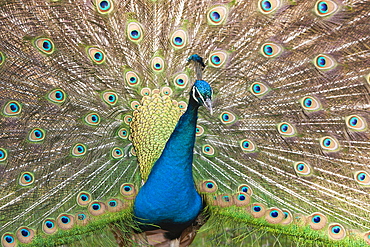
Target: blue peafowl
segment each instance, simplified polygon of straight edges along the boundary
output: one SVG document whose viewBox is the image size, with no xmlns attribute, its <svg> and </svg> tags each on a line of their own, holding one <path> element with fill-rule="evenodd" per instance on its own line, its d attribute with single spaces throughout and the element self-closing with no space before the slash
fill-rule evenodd
<svg viewBox="0 0 370 247">
<path fill-rule="evenodd" d="M 0 234 L 2 247 L 27 246 L 318 246 L 370 246 L 370 147 L 368 123 L 370 119 L 370 0 L 244 0 L 197 1 L 172 0 L 0 0 Z"/>
</svg>

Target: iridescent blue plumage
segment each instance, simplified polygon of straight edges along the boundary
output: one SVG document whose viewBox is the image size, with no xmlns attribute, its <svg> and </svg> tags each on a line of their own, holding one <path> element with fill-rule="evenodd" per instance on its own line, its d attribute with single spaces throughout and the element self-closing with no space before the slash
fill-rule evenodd
<svg viewBox="0 0 370 247">
<path fill-rule="evenodd" d="M 139 222 L 158 225 L 163 229 L 170 231 L 169 238 L 178 238 L 183 230 L 193 222 L 202 210 L 203 206 L 202 200 L 195 187 L 192 172 L 193 153 L 198 111 L 199 106 L 211 107 L 212 90 L 209 84 L 205 81 L 197 80 L 194 85 L 190 93 L 189 103 L 186 112 L 181 116 L 160 157 L 155 163 L 149 176 L 148 179 L 139 192 L 135 200 L 134 213 Z M 149 230 L 156 229 L 156 227 L 143 225 L 141 230 Z"/>
</svg>

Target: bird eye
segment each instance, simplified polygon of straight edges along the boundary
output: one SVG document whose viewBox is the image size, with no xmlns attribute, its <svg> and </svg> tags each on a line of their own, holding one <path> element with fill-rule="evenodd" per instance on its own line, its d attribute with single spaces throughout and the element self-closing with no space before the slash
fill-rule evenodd
<svg viewBox="0 0 370 247">
<path fill-rule="evenodd" d="M 199 103 L 200 103 L 198 99 L 201 98 L 198 90 L 194 85 L 193 88 L 193 99 L 197 101 Z"/>
</svg>

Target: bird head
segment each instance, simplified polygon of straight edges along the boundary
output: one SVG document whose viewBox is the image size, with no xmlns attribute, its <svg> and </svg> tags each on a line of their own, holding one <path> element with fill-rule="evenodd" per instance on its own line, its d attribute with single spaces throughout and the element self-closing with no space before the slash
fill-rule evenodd
<svg viewBox="0 0 370 247">
<path fill-rule="evenodd" d="M 207 108 L 210 112 L 212 115 L 212 99 L 213 91 L 211 87 L 206 81 L 202 80 L 196 80 L 196 81 L 193 86 L 190 93 L 192 98 L 200 105 L 201 105 Z"/>
</svg>

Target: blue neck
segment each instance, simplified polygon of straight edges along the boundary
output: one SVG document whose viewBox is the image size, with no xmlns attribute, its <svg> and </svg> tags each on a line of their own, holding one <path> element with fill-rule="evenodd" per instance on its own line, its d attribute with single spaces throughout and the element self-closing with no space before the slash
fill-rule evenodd
<svg viewBox="0 0 370 247">
<path fill-rule="evenodd" d="M 202 200 L 195 187 L 192 174 L 193 149 L 194 147 L 197 116 L 199 105 L 190 97 L 188 108 L 185 113 L 181 116 L 160 157 L 154 165 L 147 181 L 140 190 L 136 198 L 134 208 L 134 214 L 142 222 L 160 225 L 163 223 L 170 223 L 179 224 L 188 222 L 194 220 L 202 209 Z"/>
</svg>

